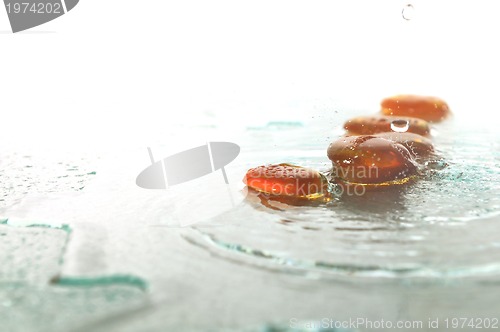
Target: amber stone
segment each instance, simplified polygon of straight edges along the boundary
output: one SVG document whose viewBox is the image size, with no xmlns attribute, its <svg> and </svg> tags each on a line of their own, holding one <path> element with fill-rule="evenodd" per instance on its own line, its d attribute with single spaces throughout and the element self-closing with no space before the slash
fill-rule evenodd
<svg viewBox="0 0 500 332">
<path fill-rule="evenodd" d="M 430 128 L 428 122 L 424 120 L 410 117 L 390 116 L 360 116 L 347 121 L 344 125 L 344 129 L 347 129 L 349 135 L 371 135 L 386 132 L 393 132 L 395 128 L 400 128 L 402 123 L 406 123 L 406 127 L 403 131 L 414 133 L 425 136 L 430 134 Z"/>
<path fill-rule="evenodd" d="M 416 117 L 431 122 L 437 122 L 442 120 L 450 114 L 450 109 L 446 102 L 439 98 L 430 96 L 406 95 L 398 95 L 384 99 L 381 103 L 382 113 L 386 115 L 403 116 Z"/>
<path fill-rule="evenodd" d="M 434 148 L 431 140 L 427 138 L 417 134 L 405 132 L 406 133 L 391 132 L 389 133 L 383 133 L 375 134 L 374 136 L 390 140 L 394 142 L 402 145 L 407 148 L 410 153 L 417 158 L 424 158 L 434 154 Z"/>
<path fill-rule="evenodd" d="M 243 180 L 248 187 L 261 192 L 278 196 L 287 196 L 300 197 L 310 199 L 321 197 L 327 193 L 327 183 L 326 179 L 322 174 L 315 170 L 289 164 L 278 164 L 274 165 L 267 165 L 261 166 L 248 170 Z"/>
<path fill-rule="evenodd" d="M 356 136 L 342 137 L 330 144 L 327 152 L 328 158 L 332 161 L 333 165 L 332 174 L 334 178 L 350 183 L 363 184 L 395 184 L 407 182 L 409 178 L 416 174 L 417 170 L 417 165 L 407 148 L 400 144 L 387 139 L 368 135 Z"/>
</svg>

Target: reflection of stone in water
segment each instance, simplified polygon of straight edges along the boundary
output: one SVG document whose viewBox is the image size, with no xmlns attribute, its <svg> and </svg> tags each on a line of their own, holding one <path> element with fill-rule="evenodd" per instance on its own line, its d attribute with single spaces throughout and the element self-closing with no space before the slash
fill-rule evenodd
<svg viewBox="0 0 500 332">
<path fill-rule="evenodd" d="M 249 202 L 251 206 L 255 208 L 260 209 L 264 207 L 271 210 L 280 211 L 284 211 L 292 209 L 295 207 L 316 207 L 325 205 L 327 203 L 322 199 L 308 199 L 276 195 L 268 194 L 249 189 L 246 201 Z"/>
<path fill-rule="evenodd" d="M 341 206 L 351 212 L 356 214 L 360 213 L 391 214 L 397 211 L 401 211 L 406 210 L 404 194 L 407 188 L 404 186 L 395 186 L 377 190 L 367 190 L 361 195 L 343 195 L 340 201 Z"/>
</svg>

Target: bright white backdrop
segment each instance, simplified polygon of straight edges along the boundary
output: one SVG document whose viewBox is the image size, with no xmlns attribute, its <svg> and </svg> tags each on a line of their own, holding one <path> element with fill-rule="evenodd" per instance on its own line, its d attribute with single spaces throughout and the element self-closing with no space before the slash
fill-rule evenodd
<svg viewBox="0 0 500 332">
<path fill-rule="evenodd" d="M 498 41 L 499 21 L 496 1 L 414 1 L 414 19 L 405 22 L 400 13 L 407 2 L 398 0 L 300 1 L 170 1 L 160 0 L 138 1 L 116 0 L 97 1 L 81 0 L 79 5 L 65 16 L 24 33 L 11 34 L 6 12 L 0 9 L 0 138 L 3 145 L 102 146 L 108 144 L 134 144 L 145 146 L 152 136 L 183 124 L 216 124 L 222 127 L 241 128 L 250 123 L 265 123 L 270 120 L 309 120 L 313 114 L 313 106 L 317 104 L 326 112 L 338 101 L 350 107 L 376 111 L 381 97 L 401 92 L 433 94 L 447 99 L 456 114 L 481 116 L 498 119 L 498 91 L 500 74 Z"/>
</svg>

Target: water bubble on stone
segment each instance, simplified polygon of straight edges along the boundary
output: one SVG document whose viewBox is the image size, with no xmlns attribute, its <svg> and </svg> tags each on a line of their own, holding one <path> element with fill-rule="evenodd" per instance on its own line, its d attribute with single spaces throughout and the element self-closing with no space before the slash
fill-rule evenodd
<svg viewBox="0 0 500 332">
<path fill-rule="evenodd" d="M 391 129 L 395 132 L 403 133 L 408 131 L 409 127 L 409 121 L 407 120 L 397 119 L 399 120 L 393 120 L 391 123 Z"/>
</svg>

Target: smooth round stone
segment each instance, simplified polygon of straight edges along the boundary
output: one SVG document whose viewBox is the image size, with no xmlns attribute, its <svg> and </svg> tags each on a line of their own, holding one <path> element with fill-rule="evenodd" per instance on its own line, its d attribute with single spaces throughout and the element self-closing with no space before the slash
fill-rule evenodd
<svg viewBox="0 0 500 332">
<path fill-rule="evenodd" d="M 322 197 L 327 194 L 327 182 L 324 176 L 315 170 L 298 166 L 287 164 L 277 164 L 275 165 L 267 165 L 261 166 L 248 170 L 243 180 L 246 185 L 253 189 L 270 195 L 294 197 L 312 199 Z"/>
<path fill-rule="evenodd" d="M 407 148 L 409 152 L 417 158 L 421 158 L 426 157 L 433 155 L 434 151 L 434 147 L 430 139 L 417 134 L 407 132 L 403 133 L 392 132 L 390 133 L 383 133 L 375 134 L 374 136 L 390 140 L 394 142 L 402 145 Z"/>
<path fill-rule="evenodd" d="M 327 154 L 333 165 L 332 175 L 336 178 L 349 183 L 360 184 L 375 184 L 384 185 L 405 183 L 413 176 L 417 174 L 417 165 L 407 148 L 400 144 L 387 139 L 368 135 L 356 136 L 342 137 L 330 144 L 328 148 Z"/>
<path fill-rule="evenodd" d="M 396 130 L 401 130 L 399 131 L 414 133 L 425 136 L 429 135 L 430 129 L 428 122 L 424 120 L 412 117 L 390 116 L 360 116 L 349 120 L 344 125 L 344 129 L 347 129 L 349 135 L 371 135 L 386 132 L 393 132 Z"/>
<path fill-rule="evenodd" d="M 430 96 L 406 95 L 398 95 L 384 99 L 381 103 L 382 113 L 386 115 L 403 116 L 416 117 L 431 122 L 437 122 L 442 120 L 447 117 L 450 113 L 449 107 L 445 101 L 439 98 Z"/>
</svg>

